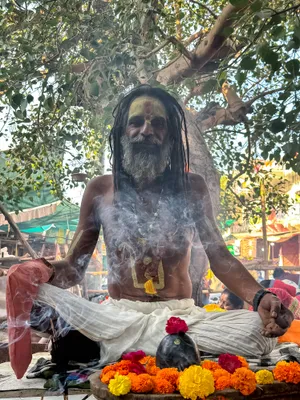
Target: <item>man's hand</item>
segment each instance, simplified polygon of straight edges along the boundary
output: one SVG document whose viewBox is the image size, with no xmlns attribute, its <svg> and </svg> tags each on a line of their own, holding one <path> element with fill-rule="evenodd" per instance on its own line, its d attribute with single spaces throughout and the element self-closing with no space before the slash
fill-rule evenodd
<svg viewBox="0 0 300 400">
<path fill-rule="evenodd" d="M 7 275 L 7 271 L 5 270 L 0 268 L 0 277 L 5 276 Z"/>
<path fill-rule="evenodd" d="M 272 294 L 266 294 L 262 299 L 260 303 L 258 308 L 258 312 L 261 318 L 264 325 L 262 332 L 263 335 L 267 337 L 275 337 L 282 336 L 286 332 L 288 328 L 291 324 L 294 318 L 292 312 L 286 308 L 276 296 Z"/>
</svg>

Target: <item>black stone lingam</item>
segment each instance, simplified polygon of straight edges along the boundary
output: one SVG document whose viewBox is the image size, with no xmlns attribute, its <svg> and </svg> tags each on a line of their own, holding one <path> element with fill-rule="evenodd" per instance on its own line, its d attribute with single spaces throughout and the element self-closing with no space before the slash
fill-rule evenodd
<svg viewBox="0 0 300 400">
<path fill-rule="evenodd" d="M 181 371 L 192 365 L 199 365 L 201 360 L 199 351 L 195 343 L 190 336 L 187 335 L 188 327 L 184 320 L 176 317 L 172 317 L 167 321 L 166 330 L 167 334 L 162 340 L 157 350 L 156 357 L 156 365 L 160 368 L 176 368 Z"/>
</svg>

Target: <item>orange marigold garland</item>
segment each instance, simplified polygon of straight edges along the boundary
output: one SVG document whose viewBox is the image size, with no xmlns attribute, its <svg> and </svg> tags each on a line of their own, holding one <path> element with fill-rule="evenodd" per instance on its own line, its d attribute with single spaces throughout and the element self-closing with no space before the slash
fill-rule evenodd
<svg viewBox="0 0 300 400">
<path fill-rule="evenodd" d="M 248 369 L 244 367 L 235 370 L 231 377 L 231 384 L 234 389 L 239 390 L 242 394 L 246 396 L 249 395 L 255 391 L 256 387 L 256 380 L 255 373 Z"/>
<path fill-rule="evenodd" d="M 183 396 L 189 394 L 189 398 L 193 398 L 206 396 L 214 390 L 223 390 L 231 387 L 239 391 L 245 396 L 249 395 L 255 391 L 256 387 L 256 383 L 261 384 L 270 384 L 273 380 L 271 371 L 260 370 L 256 374 L 250 370 L 247 362 L 244 357 L 226 354 L 219 358 L 219 364 L 209 360 L 204 360 L 200 366 L 192 366 L 184 371 L 180 372 L 175 368 L 165 368 L 161 369 L 156 366 L 156 358 L 151 356 L 146 356 L 137 361 L 125 360 L 124 359 L 117 363 L 104 367 L 100 375 L 101 381 L 108 386 L 109 390 L 114 394 L 118 396 L 126 393 L 130 390 L 135 393 L 141 393 L 170 394 L 176 391 L 181 391 Z M 296 362 L 279 361 L 273 371 L 274 378 L 279 381 L 296 384 L 300 384 L 300 364 Z M 141 357 L 143 352 L 133 352 L 128 355 Z M 197 379 L 192 375 L 197 369 Z M 205 374 L 210 374 L 211 382 Z M 199 379 L 203 381 L 199 387 Z M 234 373 L 227 372 L 235 369 Z M 243 367 L 236 368 L 239 364 Z M 144 369 L 148 373 L 142 373 Z M 184 376 L 186 379 L 179 379 Z M 226 369 L 222 368 L 222 364 Z"/>
<path fill-rule="evenodd" d="M 160 394 L 169 394 L 174 393 L 175 389 L 176 389 L 168 380 L 161 378 L 159 378 L 155 376 L 156 377 L 152 377 L 154 386 L 153 389 L 153 393 Z"/>
<path fill-rule="evenodd" d="M 201 364 L 202 368 L 209 370 L 213 372 L 217 370 L 218 369 L 222 369 L 222 367 L 216 362 L 209 360 L 204 360 Z"/>
<path fill-rule="evenodd" d="M 140 374 L 138 375 L 131 373 L 127 376 L 130 378 L 131 382 L 131 391 L 137 393 L 147 393 L 151 391 L 152 391 L 154 385 L 150 375 L 146 374 Z"/>
<path fill-rule="evenodd" d="M 157 374 L 156 377 L 161 379 L 165 379 L 168 381 L 176 388 L 177 383 L 179 376 L 179 371 L 175 368 L 163 368 L 165 369 L 160 369 Z"/>
</svg>

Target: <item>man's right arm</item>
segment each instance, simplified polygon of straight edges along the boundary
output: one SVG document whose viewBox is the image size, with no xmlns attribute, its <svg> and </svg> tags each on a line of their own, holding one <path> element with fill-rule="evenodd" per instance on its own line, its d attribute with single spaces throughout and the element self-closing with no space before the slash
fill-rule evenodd
<svg viewBox="0 0 300 400">
<path fill-rule="evenodd" d="M 82 201 L 80 211 L 79 223 L 67 255 L 63 260 L 51 262 L 51 264 L 54 268 L 54 273 L 51 279 L 51 284 L 65 289 L 80 283 L 82 280 L 98 240 L 100 229 L 100 222 L 95 220 L 95 213 L 94 209 L 97 196 L 97 191 L 99 195 L 99 187 L 97 188 L 99 177 L 89 182 L 86 188 Z"/>
</svg>

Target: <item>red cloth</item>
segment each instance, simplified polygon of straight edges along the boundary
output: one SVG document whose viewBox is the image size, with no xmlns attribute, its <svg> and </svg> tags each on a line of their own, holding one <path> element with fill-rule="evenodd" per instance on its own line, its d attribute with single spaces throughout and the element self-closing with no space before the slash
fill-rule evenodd
<svg viewBox="0 0 300 400">
<path fill-rule="evenodd" d="M 31 344 L 30 321 L 30 314 L 34 301 L 37 297 L 39 285 L 48 281 L 53 273 L 52 269 L 46 266 L 44 260 L 38 259 L 21 264 L 17 264 L 10 268 L 7 276 L 6 297 L 7 318 L 8 326 L 9 352 L 11 365 L 18 379 L 21 379 L 25 373 L 32 359 Z"/>
<path fill-rule="evenodd" d="M 275 280 L 273 284 L 272 288 L 276 289 L 283 289 L 287 291 L 292 297 L 295 297 L 297 291 L 295 287 L 291 285 L 289 285 L 285 283 L 280 280 Z"/>
</svg>

